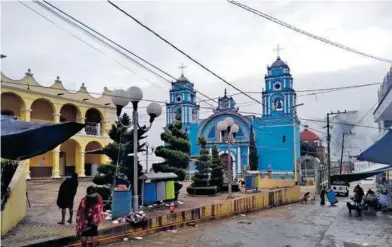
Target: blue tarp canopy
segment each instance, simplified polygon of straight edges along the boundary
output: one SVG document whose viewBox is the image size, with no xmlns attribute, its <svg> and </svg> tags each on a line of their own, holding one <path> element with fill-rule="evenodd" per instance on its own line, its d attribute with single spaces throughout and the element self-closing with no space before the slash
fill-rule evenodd
<svg viewBox="0 0 392 247">
<path fill-rule="evenodd" d="M 374 176 L 383 172 L 389 171 L 392 170 L 392 165 L 385 165 L 377 164 L 368 168 L 355 173 L 336 175 L 331 176 L 331 181 L 343 181 L 352 182 L 361 180 Z"/>
<path fill-rule="evenodd" d="M 358 158 L 359 160 L 372 162 L 376 163 L 392 165 L 392 129 L 389 129 L 383 137 L 382 137 L 375 143 L 359 155 Z"/>
<path fill-rule="evenodd" d="M 20 121 L 15 119 L 14 117 L 1 115 L 1 158 L 16 160 L 24 160 L 47 152 L 64 142 L 84 128 L 84 124 L 71 122 L 51 124 L 53 123 L 37 123 Z"/>
</svg>

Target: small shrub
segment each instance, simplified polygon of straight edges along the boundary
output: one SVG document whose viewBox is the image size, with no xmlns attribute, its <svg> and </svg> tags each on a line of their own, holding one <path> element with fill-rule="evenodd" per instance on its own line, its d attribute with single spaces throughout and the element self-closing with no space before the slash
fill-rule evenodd
<svg viewBox="0 0 392 247">
<path fill-rule="evenodd" d="M 187 193 L 191 195 L 214 195 L 218 192 L 218 188 L 216 186 L 202 187 L 194 187 L 191 186 L 187 187 Z"/>
<path fill-rule="evenodd" d="M 232 186 L 232 192 L 238 192 L 240 191 L 240 187 L 239 184 L 235 183 L 233 183 Z M 228 184 L 223 184 L 221 188 L 220 187 L 220 192 L 228 192 Z"/>
</svg>

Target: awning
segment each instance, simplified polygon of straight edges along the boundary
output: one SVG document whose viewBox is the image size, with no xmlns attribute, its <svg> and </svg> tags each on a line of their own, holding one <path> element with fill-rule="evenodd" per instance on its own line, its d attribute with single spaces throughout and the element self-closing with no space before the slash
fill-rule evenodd
<svg viewBox="0 0 392 247">
<path fill-rule="evenodd" d="M 352 182 L 362 180 L 390 170 L 392 170 L 392 165 L 383 165 L 377 164 L 359 172 L 346 174 L 336 175 L 331 176 L 331 181 L 343 181 Z"/>
<path fill-rule="evenodd" d="M 358 158 L 359 160 L 372 162 L 376 163 L 392 165 L 392 129 L 389 129 L 384 136 L 371 146 L 359 155 Z"/>
<path fill-rule="evenodd" d="M 84 124 L 71 122 L 51 124 L 53 123 L 35 123 L 16 120 L 14 117 L 1 115 L 1 157 L 7 159 L 18 160 L 22 160 L 46 153 L 67 140 L 84 128 Z"/>
</svg>

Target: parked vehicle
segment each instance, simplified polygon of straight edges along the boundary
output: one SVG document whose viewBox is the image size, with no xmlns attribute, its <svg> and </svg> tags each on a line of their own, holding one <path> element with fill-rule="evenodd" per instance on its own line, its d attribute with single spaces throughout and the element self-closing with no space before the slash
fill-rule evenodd
<svg viewBox="0 0 392 247">
<path fill-rule="evenodd" d="M 345 197 L 348 197 L 349 195 L 349 191 L 350 183 L 346 181 L 340 181 L 336 180 L 331 182 L 332 187 L 331 185 L 332 190 L 337 194 L 335 195 L 341 195 Z"/>
</svg>

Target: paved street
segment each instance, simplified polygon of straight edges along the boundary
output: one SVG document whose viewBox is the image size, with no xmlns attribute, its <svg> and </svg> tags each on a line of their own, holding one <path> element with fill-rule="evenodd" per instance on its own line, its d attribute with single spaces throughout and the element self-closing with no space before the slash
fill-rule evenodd
<svg viewBox="0 0 392 247">
<path fill-rule="evenodd" d="M 337 207 L 321 206 L 317 203 L 305 205 L 298 204 L 279 207 L 244 216 L 238 216 L 229 220 L 223 220 L 201 224 L 197 227 L 191 227 L 180 229 L 175 233 L 169 232 L 162 232 L 148 236 L 141 240 L 134 240 L 110 245 L 106 247 L 147 246 L 162 246 L 181 247 L 186 246 L 221 247 L 239 246 L 256 247 L 355 247 L 361 246 L 388 247 L 392 246 L 392 215 L 381 214 L 374 216 L 365 214 L 362 219 L 355 217 L 349 217 L 343 198 L 341 197 Z"/>
<path fill-rule="evenodd" d="M 56 223 L 60 220 L 61 215 L 56 203 L 58 191 L 60 184 L 63 180 L 57 180 L 43 181 L 37 180 L 28 182 L 27 186 L 31 207 L 27 207 L 27 215 L 17 226 L 4 236 L 3 244 L 6 246 L 17 246 L 35 241 L 40 241 L 69 236 L 75 235 L 75 223 L 72 224 L 60 225 Z M 228 194 L 222 194 L 214 197 L 202 198 L 189 196 L 186 192 L 186 187 L 189 186 L 189 182 L 183 182 L 184 186 L 180 193 L 179 199 L 184 203 L 178 206 L 178 210 L 184 210 L 203 205 L 223 202 L 226 198 Z M 86 189 L 89 185 L 93 185 L 91 179 L 86 179 L 79 180 L 79 185 L 74 205 L 75 212 L 82 197 L 85 195 Z M 161 215 L 168 213 L 168 209 L 154 209 L 156 210 L 147 212 L 149 217 Z M 110 221 L 105 221 L 99 228 L 104 229 L 114 226 Z M 234 194 L 236 197 L 247 196 L 240 192 Z M 149 211 L 146 207 L 144 210 Z"/>
</svg>

